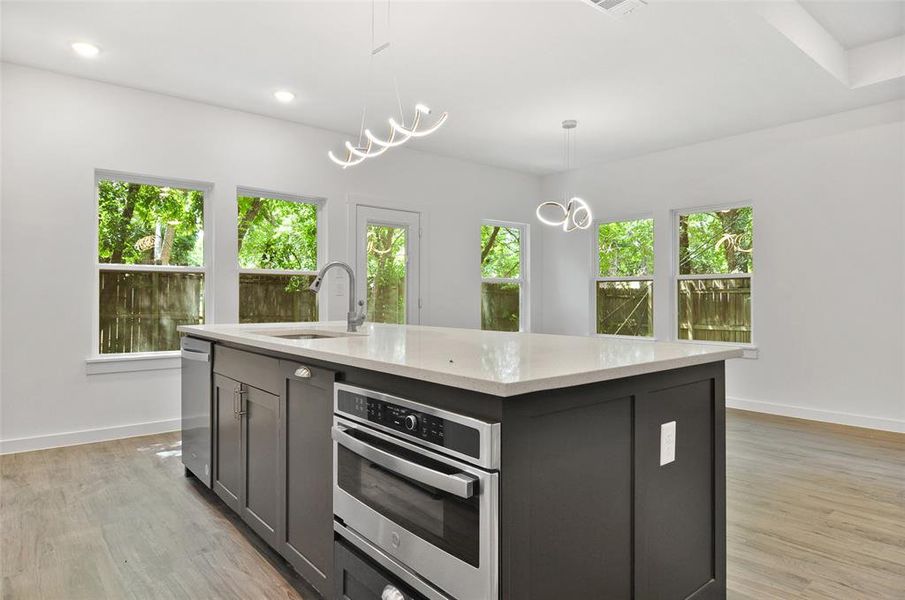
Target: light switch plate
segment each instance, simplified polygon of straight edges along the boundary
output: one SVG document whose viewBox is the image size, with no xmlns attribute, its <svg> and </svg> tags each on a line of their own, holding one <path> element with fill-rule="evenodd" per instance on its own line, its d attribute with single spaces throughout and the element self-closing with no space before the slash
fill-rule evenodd
<svg viewBox="0 0 905 600">
<path fill-rule="evenodd" d="M 676 439 L 676 422 L 672 421 L 667 423 L 661 424 L 660 437 L 660 467 L 675 461 Z"/>
</svg>

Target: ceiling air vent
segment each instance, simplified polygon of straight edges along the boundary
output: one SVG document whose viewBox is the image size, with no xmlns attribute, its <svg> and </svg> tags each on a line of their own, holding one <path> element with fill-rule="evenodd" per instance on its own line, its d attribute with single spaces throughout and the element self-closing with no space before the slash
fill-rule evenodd
<svg viewBox="0 0 905 600">
<path fill-rule="evenodd" d="M 624 17 L 630 14 L 637 9 L 647 5 L 646 0 L 583 0 L 587 3 L 605 13 L 615 17 Z"/>
</svg>

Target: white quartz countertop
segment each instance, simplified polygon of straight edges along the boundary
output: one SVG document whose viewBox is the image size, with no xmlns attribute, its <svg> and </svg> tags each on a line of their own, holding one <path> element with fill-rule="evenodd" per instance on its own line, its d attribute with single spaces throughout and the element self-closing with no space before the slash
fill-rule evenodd
<svg viewBox="0 0 905 600">
<path fill-rule="evenodd" d="M 741 357 L 743 350 L 733 347 L 701 344 L 671 343 L 599 337 L 585 337 L 527 333 L 510 333 L 451 328 L 365 323 L 356 334 L 346 334 L 344 322 L 322 322 L 318 323 L 180 325 L 179 330 L 197 337 L 243 345 L 306 358 L 366 369 L 504 397 L 542 390 L 568 387 Z M 274 334 L 289 334 L 308 332 L 337 337 L 298 340 L 274 337 Z"/>
</svg>

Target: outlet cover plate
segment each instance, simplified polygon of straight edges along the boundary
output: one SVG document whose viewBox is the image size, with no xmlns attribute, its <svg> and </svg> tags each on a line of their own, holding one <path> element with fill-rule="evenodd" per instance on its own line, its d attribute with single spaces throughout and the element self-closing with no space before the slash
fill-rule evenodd
<svg viewBox="0 0 905 600">
<path fill-rule="evenodd" d="M 675 461 L 676 439 L 676 421 L 672 421 L 667 423 L 661 424 L 660 433 L 660 467 Z"/>
</svg>

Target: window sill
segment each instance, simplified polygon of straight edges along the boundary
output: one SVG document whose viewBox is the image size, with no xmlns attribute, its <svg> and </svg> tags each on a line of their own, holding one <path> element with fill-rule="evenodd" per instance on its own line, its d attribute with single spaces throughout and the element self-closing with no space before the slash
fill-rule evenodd
<svg viewBox="0 0 905 600">
<path fill-rule="evenodd" d="M 599 338 L 613 339 L 628 340 L 632 341 L 655 342 L 659 341 L 659 339 L 655 337 L 651 336 L 638 336 L 618 334 L 605 334 L 593 333 L 592 335 Z"/>
<path fill-rule="evenodd" d="M 116 354 L 93 356 L 86 359 L 86 372 L 89 375 L 157 370 L 176 369 L 181 367 L 180 351 L 164 351 L 160 352 L 134 353 L 128 354 Z"/>
</svg>

